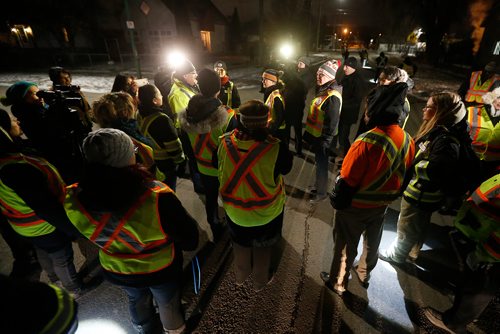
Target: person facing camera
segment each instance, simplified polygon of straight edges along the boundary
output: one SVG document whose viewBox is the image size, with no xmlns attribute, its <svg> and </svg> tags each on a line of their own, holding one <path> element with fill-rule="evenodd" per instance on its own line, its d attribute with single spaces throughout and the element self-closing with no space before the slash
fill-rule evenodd
<svg viewBox="0 0 500 334">
<path fill-rule="evenodd" d="M 105 128 L 90 133 L 84 141 L 83 150 L 86 160 L 86 167 L 80 183 L 69 187 L 65 202 L 65 210 L 73 225 L 87 238 L 100 248 L 100 262 L 106 278 L 112 283 L 121 287 L 126 293 L 129 299 L 129 308 L 132 324 L 138 333 L 153 333 L 158 321 L 153 303 L 154 298 L 158 307 L 160 320 L 164 330 L 170 333 L 182 333 L 185 327 L 180 301 L 183 257 L 182 250 L 194 250 L 198 243 L 198 231 L 196 221 L 190 216 L 172 190 L 164 184 L 155 180 L 147 170 L 136 164 L 133 142 L 127 134 L 117 129 Z"/>
<path fill-rule="evenodd" d="M 220 192 L 226 214 L 226 219 L 233 244 L 234 260 L 234 268 L 237 285 L 242 285 L 249 276 L 253 273 L 254 290 L 258 291 L 264 288 L 271 280 L 270 266 L 273 248 L 281 238 L 281 231 L 283 223 L 285 200 L 285 188 L 283 176 L 290 172 L 293 162 L 293 157 L 285 143 L 270 135 L 267 126 L 269 107 L 257 100 L 252 100 L 243 104 L 239 110 L 239 123 L 236 129 L 221 136 L 217 155 L 218 163 L 218 174 L 220 185 Z"/>
</svg>

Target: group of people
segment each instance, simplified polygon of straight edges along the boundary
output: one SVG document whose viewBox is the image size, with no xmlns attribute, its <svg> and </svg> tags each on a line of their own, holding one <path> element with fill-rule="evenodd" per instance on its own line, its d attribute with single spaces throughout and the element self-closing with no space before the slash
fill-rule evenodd
<svg viewBox="0 0 500 334">
<path fill-rule="evenodd" d="M 378 75 L 378 85 L 365 96 L 356 58 L 350 56 L 343 62 L 331 59 L 321 64 L 316 72 L 314 98 L 308 107 L 305 129 L 302 133 L 302 118 L 307 94 L 314 80 L 307 57 L 302 57 L 292 71 L 266 69 L 262 74 L 263 101 L 252 100 L 241 103 L 236 86 L 230 79 L 224 61 L 216 61 L 212 69 L 197 70 L 187 58 L 176 68 L 169 80 L 159 80 L 158 87 L 127 76 L 117 75 L 111 93 L 104 95 L 89 107 L 84 95 L 74 88 L 82 102 L 77 106 L 65 107 L 83 122 L 91 120 L 100 127 L 94 131 L 87 130 L 81 141 L 76 143 L 81 156 L 78 174 L 46 152 L 65 137 L 50 137 L 51 121 L 61 113 L 61 104 L 54 103 L 48 107 L 39 96 L 36 84 L 22 81 L 10 86 L 2 103 L 11 106 L 12 115 L 0 110 L 0 206 L 2 214 L 2 233 L 9 236 L 9 245 L 28 240 L 52 283 L 58 282 L 76 298 L 91 288 L 77 272 L 73 263 L 72 240 L 83 237 L 99 249 L 99 261 L 106 279 L 122 288 L 128 296 L 131 320 L 138 333 L 182 333 L 186 329 L 181 307 L 182 251 L 197 249 L 199 226 L 175 195 L 177 177 L 188 167 L 195 191 L 203 194 L 206 214 L 215 242 L 226 228 L 232 241 L 236 284 L 241 286 L 251 275 L 255 291 L 260 291 L 273 280 L 271 259 L 283 227 L 286 194 L 283 176 L 292 170 L 293 156 L 289 149 L 290 127 L 294 127 L 296 156 L 303 157 L 303 143 L 314 153 L 316 169 L 315 183 L 309 190 L 312 205 L 329 198 L 335 211 L 333 262 L 330 271 L 320 273 L 326 287 L 341 296 L 347 291 L 351 267 L 361 284 L 366 288 L 378 258 L 399 265 L 417 259 L 433 211 L 458 209 L 456 228 L 474 245 L 463 265 L 464 274 L 498 276 L 498 263 L 499 156 L 500 82 L 497 75 L 473 74 L 465 97 L 449 92 L 431 95 L 423 111 L 421 127 L 413 139 L 404 129 L 409 112 L 407 93 L 411 85 L 405 70 L 385 65 Z M 389 249 L 379 252 L 383 222 L 389 203 L 403 195 L 397 238 Z M 74 327 L 76 310 L 71 299 L 56 285 L 51 285 L 58 305 L 73 305 L 74 313 L 61 320 L 61 333 Z M 464 326 L 464 317 L 458 304 L 439 324 L 457 332 Z M 329 160 L 333 152 L 343 158 L 334 188 L 328 197 Z M 480 168 L 470 183 L 464 176 L 471 171 L 477 155 Z M 354 264 L 361 233 L 364 237 L 363 252 L 358 263 Z M 351 146 L 349 138 L 353 124 L 358 124 L 357 137 Z M 65 77 L 64 87 L 72 85 L 63 68 L 56 77 Z M 426 314 L 435 324 L 441 321 L 435 313 L 428 310 Z M 226 217 L 219 216 L 218 197 L 221 197 Z M 344 77 L 339 83 L 337 72 L 342 65 Z M 471 319 L 482 311 L 477 302 Z M 23 130 L 29 141 L 20 140 Z M 53 91 L 61 90 L 60 84 L 54 84 Z"/>
</svg>

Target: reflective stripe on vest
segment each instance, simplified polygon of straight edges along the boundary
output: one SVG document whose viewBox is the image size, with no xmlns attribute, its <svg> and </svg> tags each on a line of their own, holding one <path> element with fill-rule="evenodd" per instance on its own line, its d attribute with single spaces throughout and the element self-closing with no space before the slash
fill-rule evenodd
<svg viewBox="0 0 500 334">
<path fill-rule="evenodd" d="M 149 132 L 149 127 L 157 118 L 162 117 L 168 117 L 168 116 L 160 112 L 147 116 L 139 121 L 140 129 L 143 134 L 153 142 L 153 152 L 154 160 L 158 161 L 171 159 L 177 164 L 181 163 L 184 159 L 184 155 L 182 149 L 182 145 L 179 138 L 168 142 L 163 143 L 164 147 L 160 146 L 160 144 L 153 138 Z"/>
<path fill-rule="evenodd" d="M 497 174 L 487 180 L 480 185 L 464 203 L 460 209 L 455 219 L 455 226 L 465 235 L 476 242 L 485 255 L 484 260 L 488 262 L 500 262 L 500 232 L 498 228 L 500 219 L 500 174 Z"/>
<path fill-rule="evenodd" d="M 16 194 L 14 190 L 7 186 L 0 180 L 0 208 L 3 214 L 16 232 L 21 235 L 27 237 L 33 237 L 45 235 L 52 233 L 55 229 L 55 227 L 39 217 L 36 214 L 26 203 L 23 199 Z M 0 169 L 9 164 L 17 164 L 26 163 L 40 170 L 47 180 L 51 193 L 57 196 L 58 200 L 62 203 L 65 193 L 64 183 L 61 177 L 55 168 L 47 161 L 42 158 L 29 157 L 22 154 L 16 154 L 0 159 Z"/>
<path fill-rule="evenodd" d="M 494 75 L 480 85 L 480 78 L 483 71 L 475 71 L 477 72 L 472 72 L 469 84 L 469 88 L 465 96 L 465 102 L 472 102 L 483 103 L 482 96 L 489 91 L 492 86 L 496 80 L 500 80 L 500 76 Z"/>
<path fill-rule="evenodd" d="M 217 170 L 212 164 L 212 159 L 214 151 L 218 148 L 212 137 L 211 133 L 200 134 L 196 135 L 197 134 L 188 133 L 192 147 L 193 147 L 193 153 L 196 159 L 199 170 L 202 174 L 213 176 L 217 176 Z"/>
<path fill-rule="evenodd" d="M 249 146 L 242 154 L 238 149 L 239 147 L 235 141 L 234 132 L 223 136 L 222 144 L 219 149 L 219 169 L 220 191 L 227 214 L 236 224 L 244 226 L 258 226 L 266 224 L 280 214 L 283 209 L 284 201 L 284 186 L 281 174 L 275 181 L 273 173 L 279 149 L 278 141 L 273 143 L 269 142 L 239 141 L 241 148 Z"/>
<path fill-rule="evenodd" d="M 268 97 L 265 103 L 270 108 L 270 112 L 268 115 L 268 125 L 274 120 L 272 119 L 276 119 L 276 113 L 274 109 L 275 98 L 277 97 L 281 102 L 283 106 L 283 110 L 285 113 L 285 103 L 283 98 L 279 90 L 277 89 L 273 91 L 272 91 L 270 95 Z M 286 125 L 284 119 L 278 128 L 279 129 L 285 129 Z"/>
<path fill-rule="evenodd" d="M 472 140 L 473 149 L 481 160 L 490 161 L 500 161 L 500 121 L 495 126 L 489 117 L 488 113 L 484 107 L 468 107 L 468 111 L 469 133 Z"/>
<path fill-rule="evenodd" d="M 316 137 L 320 137 L 323 129 L 325 112 L 321 109 L 323 104 L 332 96 L 336 96 L 340 101 L 342 107 L 342 99 L 341 94 L 337 91 L 333 89 L 328 90 L 326 95 L 319 96 L 313 99 L 310 107 L 309 112 L 307 117 L 305 130 L 313 136 Z"/>
<path fill-rule="evenodd" d="M 165 176 L 160 170 L 156 167 L 154 159 L 154 153 L 153 149 L 149 146 L 143 143 L 132 137 L 130 137 L 134 145 L 137 149 L 136 157 L 137 155 L 139 159 L 136 160 L 143 165 L 154 175 L 157 180 L 164 180 Z"/>
<path fill-rule="evenodd" d="M 402 144 L 399 148 L 390 137 L 384 134 L 372 131 L 361 134 L 356 141 L 362 141 L 380 147 L 384 152 L 389 162 L 387 170 L 379 174 L 379 176 L 361 190 L 355 193 L 353 197 L 353 201 L 366 205 L 377 204 L 383 205 L 388 204 L 395 200 L 399 195 L 400 189 L 395 189 L 383 190 L 387 183 L 395 177 L 399 180 L 399 184 L 403 183 L 404 177 L 407 169 L 406 162 L 408 158 L 411 138 L 405 131 Z"/>
<path fill-rule="evenodd" d="M 430 149 L 420 150 L 416 153 L 415 159 L 420 158 L 418 157 L 423 156 L 422 158 L 414 167 L 415 172 L 412 178 L 407 187 L 404 191 L 404 196 L 408 197 L 418 202 L 426 203 L 429 204 L 442 202 L 444 195 L 440 188 L 437 186 L 435 191 L 420 191 L 421 183 L 430 182 L 430 179 L 427 173 L 427 168 L 429 163 L 428 156 L 430 152 Z M 427 148 L 432 144 L 430 140 L 422 144 Z M 452 136 L 451 139 L 457 141 Z"/>
<path fill-rule="evenodd" d="M 227 97 L 226 106 L 230 108 L 232 108 L 232 95 L 233 85 L 234 85 L 232 81 L 229 81 L 229 87 L 225 90 Z"/>
<path fill-rule="evenodd" d="M 67 292 L 54 285 L 50 284 L 49 285 L 54 291 L 58 300 L 57 311 L 49 323 L 41 330 L 40 334 L 61 334 L 66 333 L 70 327 L 76 316 L 76 312 L 75 303 L 73 297 Z"/>
<path fill-rule="evenodd" d="M 100 247 L 100 261 L 103 268 L 107 271 L 124 274 L 138 274 L 156 272 L 169 266 L 174 258 L 174 248 L 167 235 L 163 230 L 158 213 L 158 195 L 163 192 L 173 192 L 169 187 L 155 180 L 144 193 L 127 212 L 121 214 L 109 213 L 92 213 L 87 211 L 76 198 L 75 190 L 77 185 L 70 186 L 66 197 L 65 208 L 69 218 L 75 227 L 90 240 Z"/>
</svg>

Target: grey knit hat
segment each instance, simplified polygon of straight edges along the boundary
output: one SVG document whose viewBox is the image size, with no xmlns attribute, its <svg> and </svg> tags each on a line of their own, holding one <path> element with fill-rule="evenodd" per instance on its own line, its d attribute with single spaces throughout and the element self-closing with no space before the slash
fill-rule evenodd
<svg viewBox="0 0 500 334">
<path fill-rule="evenodd" d="M 109 128 L 103 128 L 89 133 L 83 143 L 83 150 L 86 160 L 91 163 L 97 163 L 108 166 L 119 168 L 129 166 L 134 155 L 134 144 L 128 135 L 124 132 L 120 130 Z"/>
</svg>

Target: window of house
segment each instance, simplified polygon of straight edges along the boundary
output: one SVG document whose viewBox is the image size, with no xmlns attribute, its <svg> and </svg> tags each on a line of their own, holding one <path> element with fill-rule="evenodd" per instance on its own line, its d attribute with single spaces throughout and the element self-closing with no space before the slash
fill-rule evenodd
<svg viewBox="0 0 500 334">
<path fill-rule="evenodd" d="M 211 44 L 210 31 L 200 31 L 201 40 L 204 48 L 206 50 L 209 52 L 211 52 Z"/>
</svg>

